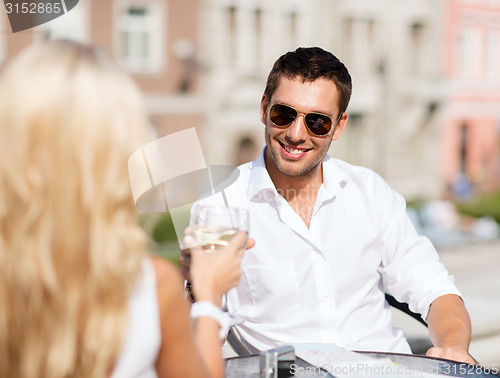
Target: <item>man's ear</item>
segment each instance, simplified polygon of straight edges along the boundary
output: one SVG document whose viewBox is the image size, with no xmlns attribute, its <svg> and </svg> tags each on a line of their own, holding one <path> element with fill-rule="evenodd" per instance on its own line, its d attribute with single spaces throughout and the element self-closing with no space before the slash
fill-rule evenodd
<svg viewBox="0 0 500 378">
<path fill-rule="evenodd" d="M 337 140 L 340 136 L 344 130 L 347 124 L 348 118 L 348 113 L 346 112 L 345 111 L 342 115 L 341 119 L 340 119 L 335 128 L 332 137 L 332 141 Z"/>
<path fill-rule="evenodd" d="M 267 120 L 268 106 L 269 102 L 267 96 L 264 94 L 262 97 L 261 101 L 260 112 L 260 116 L 261 122 L 265 125 L 267 124 Z"/>
</svg>

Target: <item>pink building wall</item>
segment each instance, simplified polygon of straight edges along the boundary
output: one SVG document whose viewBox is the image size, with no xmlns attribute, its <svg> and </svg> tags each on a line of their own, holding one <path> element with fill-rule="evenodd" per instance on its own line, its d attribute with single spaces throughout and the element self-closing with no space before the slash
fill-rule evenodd
<svg viewBox="0 0 500 378">
<path fill-rule="evenodd" d="M 461 172 L 466 173 L 474 186 L 475 192 L 486 192 L 499 189 L 500 180 L 499 150 L 500 102 L 500 44 L 493 49 L 489 39 L 500 41 L 500 1 L 484 0 L 448 0 L 448 5 L 445 26 L 444 52 L 446 65 L 445 70 L 448 86 L 445 117 L 442 132 L 442 164 L 443 178 L 448 189 Z"/>
</svg>

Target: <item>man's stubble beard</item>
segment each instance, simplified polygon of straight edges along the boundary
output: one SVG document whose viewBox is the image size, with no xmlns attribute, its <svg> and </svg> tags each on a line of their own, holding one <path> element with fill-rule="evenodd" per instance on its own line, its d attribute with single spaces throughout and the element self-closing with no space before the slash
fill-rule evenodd
<svg viewBox="0 0 500 378">
<path fill-rule="evenodd" d="M 315 163 L 311 161 L 311 164 L 304 167 L 301 171 L 297 172 L 291 172 L 287 171 L 280 166 L 279 151 L 268 147 L 271 145 L 272 140 L 270 134 L 267 130 L 268 126 L 265 126 L 265 133 L 266 149 L 269 153 L 273 165 L 274 165 L 278 172 L 285 176 L 303 179 L 307 179 L 308 177 L 313 175 L 317 168 L 323 161 L 331 145 L 332 139 L 330 142 L 324 152 L 321 158 Z M 264 158 L 266 155 L 264 152 Z"/>
</svg>

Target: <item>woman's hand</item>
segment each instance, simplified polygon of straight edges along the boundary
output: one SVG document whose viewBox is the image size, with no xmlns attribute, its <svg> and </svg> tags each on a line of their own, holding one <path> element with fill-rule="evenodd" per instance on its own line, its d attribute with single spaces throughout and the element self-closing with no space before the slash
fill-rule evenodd
<svg viewBox="0 0 500 378">
<path fill-rule="evenodd" d="M 186 229 L 186 235 L 184 239 L 184 244 L 191 247 L 183 249 L 180 261 L 181 270 L 185 278 L 191 281 L 193 293 L 197 301 L 210 301 L 220 307 L 222 295 L 232 288 L 238 285 L 242 271 L 240 265 L 244 250 L 252 247 L 256 243 L 251 239 L 247 239 L 246 233 L 242 232 L 238 232 L 224 249 L 218 250 L 211 252 L 205 252 L 200 246 L 196 245 L 195 241 L 189 234 L 189 229 Z"/>
</svg>

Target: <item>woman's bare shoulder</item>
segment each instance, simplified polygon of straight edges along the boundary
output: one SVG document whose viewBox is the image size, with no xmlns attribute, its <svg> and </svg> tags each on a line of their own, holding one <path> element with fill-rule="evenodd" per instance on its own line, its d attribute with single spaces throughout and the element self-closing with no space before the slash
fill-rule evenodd
<svg viewBox="0 0 500 378">
<path fill-rule="evenodd" d="M 172 295 L 177 296 L 183 292 L 183 280 L 177 267 L 172 263 L 164 258 L 157 256 L 152 256 L 151 259 L 155 270 L 157 285 L 158 295 L 160 298 L 171 297 Z"/>
<path fill-rule="evenodd" d="M 166 259 L 162 257 L 158 256 L 151 256 L 150 258 L 152 262 L 158 277 L 164 278 L 165 277 L 169 277 L 173 278 L 174 277 L 180 279 L 180 274 L 178 269 L 173 263 Z"/>
</svg>

